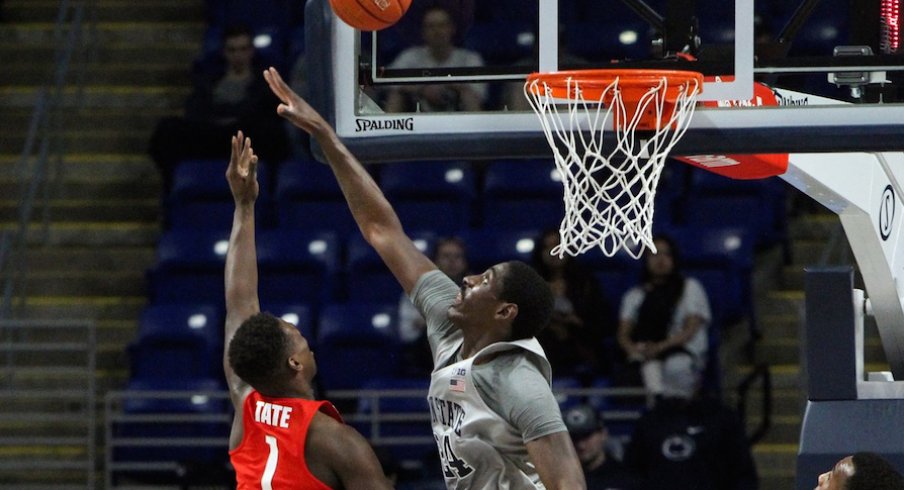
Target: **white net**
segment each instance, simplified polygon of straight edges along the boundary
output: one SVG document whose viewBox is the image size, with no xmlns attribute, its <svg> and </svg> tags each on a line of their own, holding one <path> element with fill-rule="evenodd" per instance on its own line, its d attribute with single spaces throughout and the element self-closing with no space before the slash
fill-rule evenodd
<svg viewBox="0 0 904 490">
<path fill-rule="evenodd" d="M 657 186 L 667 154 L 685 132 L 693 113 L 699 81 L 692 80 L 679 86 L 674 101 L 667 101 L 668 78 L 663 77 L 658 84 L 650 87 L 640 99 L 635 109 L 626 108 L 619 77 L 606 87 L 599 99 L 585 100 L 579 82 L 569 77 L 566 82 L 569 96 L 567 100 L 553 98 L 551 87 L 541 80 L 528 81 L 524 88 L 527 98 L 540 119 L 543 130 L 553 151 L 557 168 L 561 175 L 564 188 L 565 215 L 560 226 L 560 243 L 551 253 L 560 257 L 566 254 L 576 256 L 598 246 L 606 256 L 614 256 L 621 248 L 634 258 L 640 258 L 646 246 L 655 252 L 652 236 L 654 201 Z M 641 119 L 642 114 L 651 114 L 655 122 L 652 129 L 641 139 L 635 136 L 650 121 Z M 614 140 L 614 149 L 607 151 L 611 143 L 603 140 L 610 137 Z M 669 115 L 668 104 L 673 102 L 674 109 Z M 612 131 L 613 119 L 618 122 Z"/>
</svg>

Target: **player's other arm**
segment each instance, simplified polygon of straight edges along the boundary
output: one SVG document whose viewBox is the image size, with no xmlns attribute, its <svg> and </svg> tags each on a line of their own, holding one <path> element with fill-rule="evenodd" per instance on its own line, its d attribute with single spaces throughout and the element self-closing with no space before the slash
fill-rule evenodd
<svg viewBox="0 0 904 490">
<path fill-rule="evenodd" d="M 245 395 L 250 391 L 250 386 L 234 373 L 228 362 L 228 349 L 230 341 L 241 324 L 248 318 L 259 311 L 258 287 L 258 275 L 256 259 L 254 210 L 259 188 L 256 176 L 257 156 L 253 153 L 250 140 L 239 131 L 232 139 L 232 152 L 226 175 L 235 203 L 235 208 L 225 267 L 225 290 L 226 312 L 224 339 L 225 346 L 223 364 L 231 399 L 235 409 L 235 417 L 230 438 L 230 448 L 236 447 L 242 436 L 242 407 Z"/>
<path fill-rule="evenodd" d="M 319 412 L 313 419 L 308 432 L 305 450 L 305 455 L 309 468 L 321 468 L 329 474 L 323 479 L 325 483 L 337 482 L 335 486 L 350 490 L 383 490 L 392 488 L 384 473 L 377 457 L 368 443 L 356 430 Z"/>
<path fill-rule="evenodd" d="M 364 237 L 375 249 L 408 294 L 412 290 L 417 279 L 424 273 L 435 268 L 432 262 L 420 252 L 406 235 L 396 214 L 382 192 L 367 172 L 340 140 L 333 129 L 310 105 L 288 87 L 273 67 L 263 73 L 271 89 L 283 103 L 277 107 L 277 112 L 296 126 L 312 135 L 322 148 L 342 190 L 352 214 Z"/>
<path fill-rule="evenodd" d="M 587 488 L 583 472 L 570 437 L 568 431 L 561 431 L 537 438 L 526 444 L 529 456 L 546 488 L 550 490 L 561 490 L 569 489 L 583 490 Z"/>
</svg>

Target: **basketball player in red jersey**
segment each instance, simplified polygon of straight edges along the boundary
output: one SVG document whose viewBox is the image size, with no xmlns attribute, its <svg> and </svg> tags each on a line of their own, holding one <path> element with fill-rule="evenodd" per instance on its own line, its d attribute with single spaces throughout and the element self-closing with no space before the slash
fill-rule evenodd
<svg viewBox="0 0 904 490">
<path fill-rule="evenodd" d="M 225 270 L 226 305 L 224 369 L 235 413 L 230 436 L 230 458 L 235 469 L 238 489 L 387 489 L 391 488 L 372 449 L 361 435 L 345 424 L 331 403 L 314 400 L 311 382 L 316 372 L 315 360 L 306 340 L 293 325 L 260 310 L 258 297 L 254 207 L 259 190 L 256 174 L 257 157 L 252 150 L 250 140 L 240 132 L 232 138 L 232 153 L 226 175 L 236 205 Z"/>
</svg>

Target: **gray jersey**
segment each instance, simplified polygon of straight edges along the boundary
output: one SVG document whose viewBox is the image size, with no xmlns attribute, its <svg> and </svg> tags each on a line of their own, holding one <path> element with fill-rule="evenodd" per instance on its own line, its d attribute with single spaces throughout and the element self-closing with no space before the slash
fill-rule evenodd
<svg viewBox="0 0 904 490">
<path fill-rule="evenodd" d="M 549 383 L 551 375 L 549 365 L 537 340 L 532 338 L 511 342 L 499 342 L 486 347 L 471 357 L 434 370 L 428 395 L 434 437 L 438 446 L 447 488 L 452 489 L 529 489 L 544 488 L 534 467 L 530 462 L 521 431 L 514 427 L 487 405 L 476 388 L 473 373 L 473 362 L 488 355 L 519 348 L 538 359 L 538 363 L 544 367 L 544 375 Z"/>
<path fill-rule="evenodd" d="M 525 443 L 549 434 L 566 430 L 550 387 L 551 371 L 543 351 L 535 338 L 489 345 L 467 360 L 461 360 L 457 355 L 462 343 L 462 333 L 448 321 L 447 311 L 459 288 L 439 271 L 433 271 L 421 277 L 412 292 L 412 299 L 427 320 L 428 334 L 435 364 L 429 395 L 433 428 L 442 462 L 447 485 L 449 489 L 484 488 L 534 489 L 544 487 L 529 460 Z M 477 366 L 473 364 L 476 359 L 490 359 Z"/>
</svg>

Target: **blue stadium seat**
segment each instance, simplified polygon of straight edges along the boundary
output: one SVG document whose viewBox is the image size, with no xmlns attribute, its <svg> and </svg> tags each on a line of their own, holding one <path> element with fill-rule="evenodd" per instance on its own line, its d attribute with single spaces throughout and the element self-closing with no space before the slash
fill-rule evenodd
<svg viewBox="0 0 904 490">
<path fill-rule="evenodd" d="M 685 207 L 687 223 L 708 226 L 725 226 L 748 227 L 755 240 L 755 246 L 762 247 L 779 244 L 787 249 L 787 222 L 785 208 L 787 185 L 779 179 L 736 180 L 698 169 L 693 169 L 691 180 L 691 188 Z"/>
<path fill-rule="evenodd" d="M 380 185 L 385 195 L 393 205 L 403 226 L 410 231 L 431 231 L 443 234 L 453 234 L 469 227 L 471 223 L 471 209 L 476 193 L 474 172 L 466 162 L 411 162 L 387 164 L 379 170 Z"/>
<path fill-rule="evenodd" d="M 554 377 L 552 381 L 552 388 L 557 402 L 561 411 L 564 412 L 570 408 L 584 403 L 584 395 L 569 394 L 561 393 L 560 390 L 574 389 L 578 389 L 583 387 L 582 383 L 576 378 L 572 377 L 561 377 Z"/>
<path fill-rule="evenodd" d="M 346 290 L 349 300 L 359 302 L 390 302 L 398 301 L 403 291 L 399 283 L 386 266 L 382 259 L 360 234 L 354 234 L 349 239 L 347 249 L 346 280 Z M 430 257 L 437 237 L 431 232 L 416 232 L 409 235 L 419 249 Z"/>
<path fill-rule="evenodd" d="M 262 311 L 268 312 L 295 326 L 308 341 L 309 344 L 314 348 L 316 326 L 315 321 L 313 308 L 309 305 L 300 303 L 295 304 L 274 302 L 261 298 L 261 307 Z"/>
<path fill-rule="evenodd" d="M 752 274 L 754 259 L 753 240 L 744 228 L 714 227 L 689 227 L 671 229 L 669 233 L 674 239 L 681 252 L 685 275 L 698 278 L 710 295 L 710 302 L 714 315 L 714 324 L 719 323 L 723 328 L 744 318 L 748 318 L 755 324 L 755 312 L 753 307 Z"/>
<path fill-rule="evenodd" d="M 565 32 L 565 36 L 568 51 L 573 54 L 588 61 L 608 62 L 612 60 L 632 60 L 645 59 L 649 54 L 650 39 L 649 26 L 642 20 L 613 21 L 609 20 L 600 22 L 583 20 L 568 25 Z M 612 4 L 605 4 L 607 9 Z"/>
<path fill-rule="evenodd" d="M 173 229 L 212 229 L 227 230 L 231 227 L 234 208 L 234 204 L 225 175 L 227 162 L 222 160 L 185 160 L 177 164 L 173 172 L 172 186 L 164 201 L 166 220 L 166 227 Z M 256 215 L 259 225 L 268 225 L 266 213 L 269 205 L 269 176 L 266 163 L 261 162 L 258 167 L 258 180 L 261 187 L 261 196 L 256 207 Z"/>
<path fill-rule="evenodd" d="M 639 283 L 644 264 L 643 259 L 636 259 L 621 250 L 614 256 L 608 257 L 600 249 L 593 249 L 577 258 L 578 262 L 589 268 L 595 276 L 604 296 L 610 304 L 614 306 L 613 313 L 617 315 L 623 295 L 632 287 Z M 614 317 L 613 322 L 618 320 Z"/>
<path fill-rule="evenodd" d="M 427 396 L 430 380 L 426 378 L 375 378 L 363 384 L 362 389 L 389 392 L 395 390 L 416 390 L 418 394 L 411 396 L 382 396 L 377 403 L 373 398 L 361 396 L 356 413 L 360 416 L 378 415 L 385 418 L 378 426 L 380 438 L 402 438 L 419 437 L 427 440 L 420 443 L 392 444 L 378 444 L 388 447 L 392 455 L 402 464 L 408 466 L 420 464 L 427 454 L 437 449 L 433 438 L 429 416 L 431 411 L 427 401 Z M 365 437 L 374 438 L 373 420 L 353 424 Z M 406 417 L 399 420 L 399 416 Z"/>
<path fill-rule="evenodd" d="M 222 304 L 224 300 L 224 275 L 225 259 L 228 248 L 228 231 L 213 232 L 204 230 L 169 230 L 162 235 L 158 244 L 156 265 L 147 272 L 150 299 L 152 303 L 197 303 Z"/>
<path fill-rule="evenodd" d="M 396 330 L 397 302 L 388 304 L 376 303 L 348 303 L 327 305 L 320 314 L 317 336 L 317 345 L 319 357 L 330 360 L 319 365 L 319 378 L 326 390 L 358 389 L 370 379 L 395 376 L 398 372 L 401 358 Z"/>
<path fill-rule="evenodd" d="M 601 394 L 597 395 L 595 394 L 588 397 L 588 403 L 595 409 L 601 412 L 610 409 L 610 402 L 609 397 Z M 591 381 L 590 388 L 595 389 L 606 389 L 612 387 L 612 382 L 610 378 L 606 377 L 597 377 Z"/>
<path fill-rule="evenodd" d="M 467 31 L 464 38 L 464 47 L 473 51 L 479 52 L 487 65 L 510 65 L 532 56 L 537 33 L 531 23 L 527 21 L 499 20 L 473 24 Z"/>
<path fill-rule="evenodd" d="M 280 164 L 276 172 L 275 201 L 276 215 L 280 227 L 310 230 L 326 230 L 335 231 L 341 237 L 346 237 L 357 231 L 357 227 L 334 175 L 329 166 L 315 161 L 301 160 L 288 160 Z"/>
<path fill-rule="evenodd" d="M 168 379 L 174 377 L 214 378 L 222 375 L 223 330 L 223 317 L 218 307 L 203 305 L 152 305 L 143 312 L 140 321 L 137 337 L 128 347 L 130 362 L 130 377 L 137 379 Z"/>
<path fill-rule="evenodd" d="M 541 231 L 535 229 L 517 230 L 495 230 L 486 228 L 478 230 L 471 230 L 461 236 L 467 245 L 469 263 L 474 273 L 481 273 L 496 264 L 512 260 L 519 260 L 530 264 L 536 241 Z"/>
<path fill-rule="evenodd" d="M 487 167 L 483 191 L 482 214 L 483 218 L 482 226 L 487 227 L 513 229 L 524 228 L 542 229 L 558 227 L 564 215 L 563 190 L 560 176 L 552 160 L 500 160 L 492 163 Z"/>
<path fill-rule="evenodd" d="M 164 380 L 132 379 L 127 386 L 127 390 L 144 396 L 134 396 L 123 401 L 124 416 L 114 421 L 111 428 L 117 438 L 127 438 L 131 442 L 113 447 L 113 457 L 115 462 L 174 462 L 185 465 L 225 462 L 228 438 L 231 422 L 229 400 L 225 397 L 213 397 L 211 393 L 225 393 L 222 383 L 216 379 L 194 378 L 173 378 Z M 186 393 L 180 397 L 164 396 L 153 393 L 162 391 Z M 126 420 L 128 416 L 145 416 L 144 420 Z M 154 417 L 153 421 L 146 420 L 148 416 Z M 140 477 L 140 472 L 134 472 L 136 477 Z M 171 420 L 180 416 L 182 420 Z M 176 478 L 180 475 L 170 475 Z"/>
<path fill-rule="evenodd" d="M 341 245 L 335 233 L 323 231 L 287 230 L 279 228 L 262 232 L 257 235 L 257 255 L 259 267 L 259 293 L 261 297 L 274 302 L 307 303 L 315 306 L 333 299 L 338 288 L 337 282 L 341 255 Z"/>
</svg>

